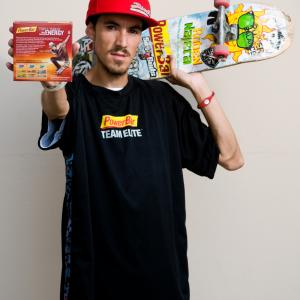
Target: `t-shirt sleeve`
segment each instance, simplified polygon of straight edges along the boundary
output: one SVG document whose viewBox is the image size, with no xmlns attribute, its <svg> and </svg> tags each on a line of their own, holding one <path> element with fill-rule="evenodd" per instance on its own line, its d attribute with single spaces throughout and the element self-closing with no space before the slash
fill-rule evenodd
<svg viewBox="0 0 300 300">
<path fill-rule="evenodd" d="M 216 143 L 211 130 L 208 126 L 201 121 L 200 114 L 192 108 L 189 102 L 173 89 L 173 92 L 175 104 L 175 112 L 177 116 L 178 135 L 181 153 L 182 167 L 187 169 L 201 176 L 207 177 L 211 179 L 213 178 L 218 164 L 219 153 L 219 149 Z"/>
<path fill-rule="evenodd" d="M 65 88 L 70 106 L 68 113 L 64 119 L 59 119 L 49 120 L 47 116 L 43 110 L 42 113 L 42 118 L 40 135 L 38 139 L 38 147 L 42 150 L 49 150 L 59 148 L 63 151 L 68 151 L 71 147 L 74 128 L 74 93 L 74 86 L 71 82 L 66 84 Z"/>
<path fill-rule="evenodd" d="M 66 119 L 63 119 L 49 120 L 44 112 L 42 112 L 42 126 L 40 135 L 38 143 L 39 148 L 43 150 L 48 150 L 57 148 L 61 139 L 64 129 L 66 121 Z"/>
</svg>

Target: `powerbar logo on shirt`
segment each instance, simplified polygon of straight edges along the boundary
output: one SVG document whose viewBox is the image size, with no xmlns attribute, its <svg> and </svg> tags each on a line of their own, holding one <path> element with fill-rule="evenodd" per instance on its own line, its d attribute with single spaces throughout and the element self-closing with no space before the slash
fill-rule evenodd
<svg viewBox="0 0 300 300">
<path fill-rule="evenodd" d="M 101 131 L 101 136 L 103 139 L 118 138 L 129 138 L 142 137 L 142 134 L 141 129 L 129 129 L 131 128 L 123 129 L 126 127 L 131 127 L 136 128 L 138 125 L 138 116 L 129 114 L 128 115 L 122 116 L 103 115 L 100 127 Z"/>
<path fill-rule="evenodd" d="M 105 115 L 102 117 L 101 128 L 101 129 L 114 128 L 122 128 L 127 126 L 136 127 L 137 127 L 138 118 L 139 117 L 135 115 L 117 116 Z"/>
</svg>

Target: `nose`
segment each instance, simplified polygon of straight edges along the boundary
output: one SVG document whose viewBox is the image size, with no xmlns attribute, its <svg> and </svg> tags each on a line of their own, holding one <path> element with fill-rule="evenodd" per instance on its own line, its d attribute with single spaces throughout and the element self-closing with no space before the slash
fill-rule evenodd
<svg viewBox="0 0 300 300">
<path fill-rule="evenodd" d="M 116 41 L 116 45 L 120 47 L 125 48 L 127 47 L 128 40 L 127 31 L 122 29 L 118 32 L 118 33 Z"/>
</svg>

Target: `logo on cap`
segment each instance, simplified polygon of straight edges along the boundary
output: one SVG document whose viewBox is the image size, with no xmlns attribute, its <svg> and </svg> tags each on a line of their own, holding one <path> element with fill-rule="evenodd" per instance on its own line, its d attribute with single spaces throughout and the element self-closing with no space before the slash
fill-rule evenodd
<svg viewBox="0 0 300 300">
<path fill-rule="evenodd" d="M 145 16 L 150 17 L 151 13 L 150 10 L 148 10 L 141 5 L 140 3 L 136 2 L 134 2 L 131 6 L 130 10 L 141 14 Z"/>
</svg>

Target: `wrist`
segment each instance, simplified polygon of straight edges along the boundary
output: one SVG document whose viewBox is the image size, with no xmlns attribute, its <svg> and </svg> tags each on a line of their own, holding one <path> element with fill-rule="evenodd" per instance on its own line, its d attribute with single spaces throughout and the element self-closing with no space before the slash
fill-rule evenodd
<svg viewBox="0 0 300 300">
<path fill-rule="evenodd" d="M 212 91 L 209 87 L 206 81 L 204 80 L 195 84 L 191 85 L 191 91 L 198 102 L 207 97 L 211 95 Z"/>
<path fill-rule="evenodd" d="M 42 85 L 45 91 L 50 92 L 54 92 L 64 88 L 67 83 L 68 82 L 60 82 L 54 85 L 50 85 L 46 83 L 48 82 L 41 82 Z"/>
<path fill-rule="evenodd" d="M 213 90 L 210 95 L 204 98 L 200 101 L 198 103 L 197 107 L 200 109 L 204 108 L 210 104 L 210 103 L 213 99 L 215 95 L 215 93 Z"/>
</svg>

